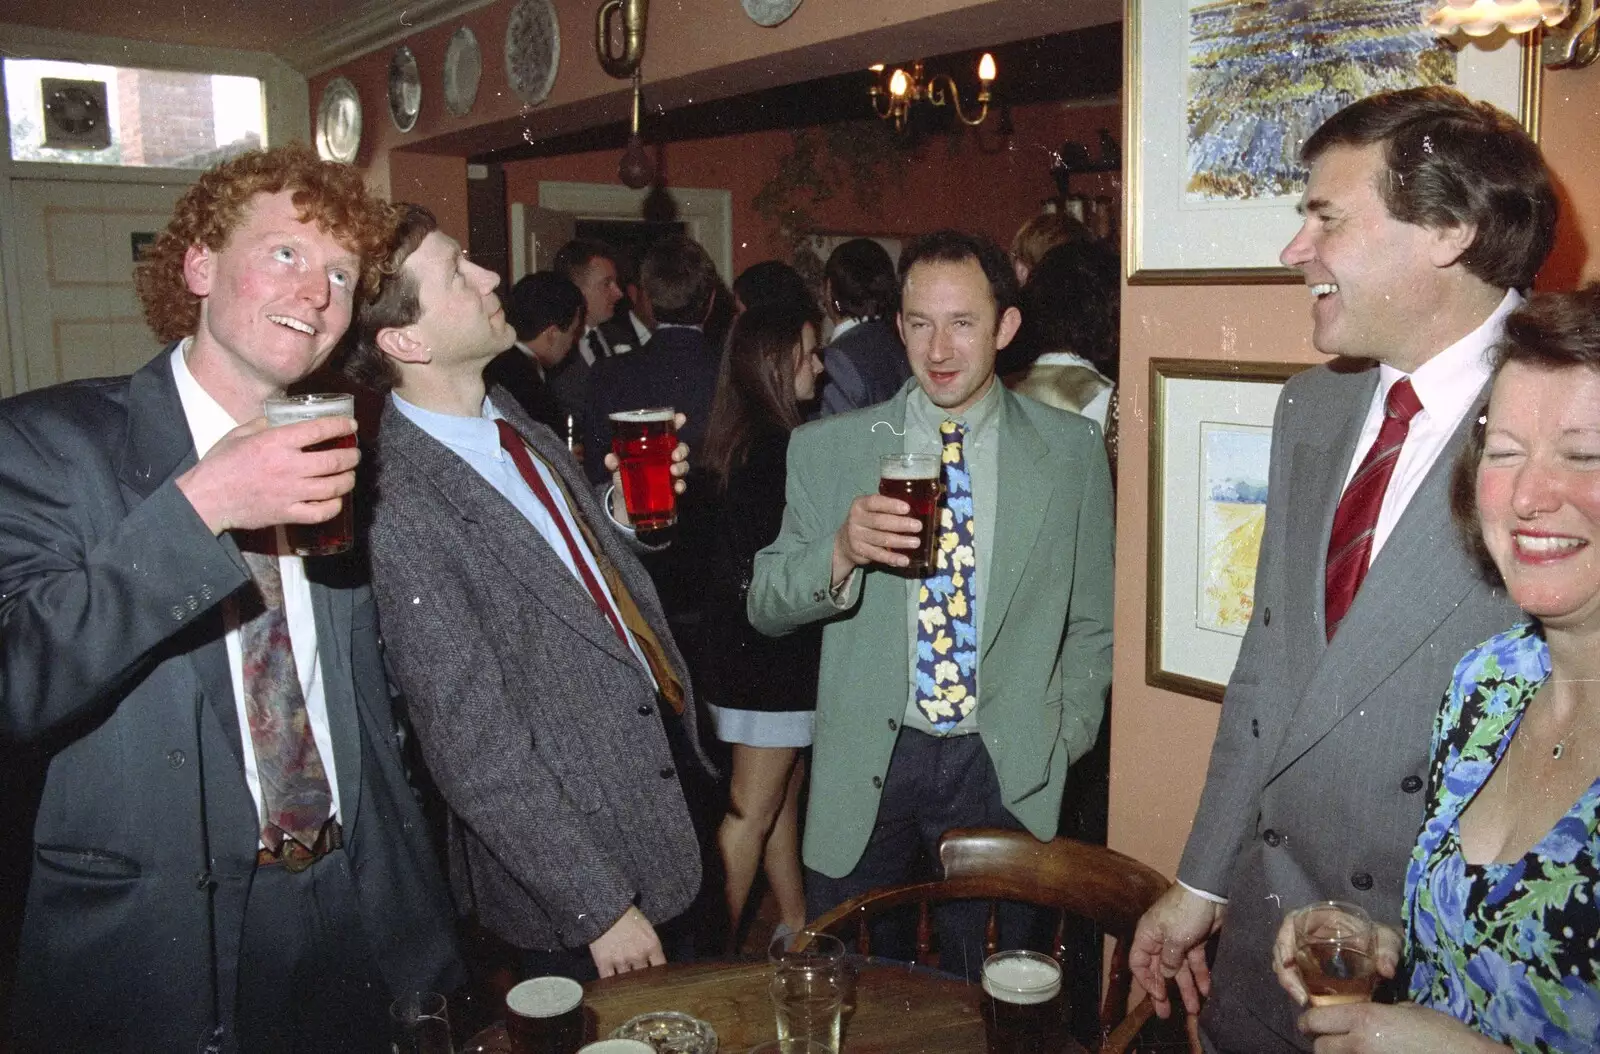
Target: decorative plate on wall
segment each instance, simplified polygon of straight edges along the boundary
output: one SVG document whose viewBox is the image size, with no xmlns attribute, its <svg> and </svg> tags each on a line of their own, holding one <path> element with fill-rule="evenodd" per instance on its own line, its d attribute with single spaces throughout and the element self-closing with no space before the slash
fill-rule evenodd
<svg viewBox="0 0 1600 1054">
<path fill-rule="evenodd" d="M 447 109 L 455 116 L 466 116 L 474 104 L 480 82 L 482 66 L 480 49 L 475 35 L 469 27 L 463 25 L 452 36 L 448 45 L 444 63 L 443 94 Z"/>
<path fill-rule="evenodd" d="M 326 160 L 352 164 L 356 157 L 362 134 L 362 112 L 359 97 L 353 83 L 342 75 L 332 79 L 325 87 L 320 100 L 316 124 L 316 147 L 320 157 Z"/>
<path fill-rule="evenodd" d="M 388 70 L 387 90 L 389 111 L 395 125 L 400 132 L 409 132 L 415 125 L 420 109 L 422 91 L 419 67 L 414 54 L 408 46 L 400 46 L 393 54 Z"/>
<path fill-rule="evenodd" d="M 506 71 L 513 91 L 527 104 L 536 105 L 544 101 L 553 86 L 560 57 L 560 37 L 559 24 L 553 0 L 519 0 L 510 17 L 505 46 Z"/>
<path fill-rule="evenodd" d="M 742 0 L 742 6 L 749 17 L 758 24 L 767 27 L 777 26 L 789 18 L 800 5 L 803 0 Z"/>
</svg>

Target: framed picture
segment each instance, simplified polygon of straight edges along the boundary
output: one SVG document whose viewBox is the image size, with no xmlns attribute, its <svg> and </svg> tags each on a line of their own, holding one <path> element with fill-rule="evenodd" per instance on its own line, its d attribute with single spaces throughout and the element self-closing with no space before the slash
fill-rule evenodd
<svg viewBox="0 0 1600 1054">
<path fill-rule="evenodd" d="M 1253 610 L 1255 568 L 1264 526 L 1273 413 L 1284 381 L 1308 365 L 1159 359 L 1151 361 L 1152 417 L 1148 546 L 1146 680 L 1150 685 L 1220 702 Z"/>
<path fill-rule="evenodd" d="M 1303 141 L 1328 117 L 1355 99 L 1390 89 L 1446 83 L 1515 115 L 1536 135 L 1540 62 L 1527 38 L 1487 37 L 1456 51 L 1421 25 L 1422 0 L 1334 0 L 1309 5 L 1300 0 L 1128 0 L 1126 28 L 1128 69 L 1125 216 L 1127 276 L 1133 284 L 1299 282 L 1299 274 L 1279 266 L 1276 258 L 1300 225 L 1294 208 L 1305 185 L 1297 154 Z"/>
</svg>

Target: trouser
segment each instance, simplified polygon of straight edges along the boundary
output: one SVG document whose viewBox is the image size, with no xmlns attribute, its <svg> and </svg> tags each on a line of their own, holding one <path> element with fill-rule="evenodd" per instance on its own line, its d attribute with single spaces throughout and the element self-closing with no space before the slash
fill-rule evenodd
<svg viewBox="0 0 1600 1054">
<path fill-rule="evenodd" d="M 849 875 L 835 879 L 808 868 L 806 874 L 808 918 L 815 919 L 832 908 L 874 888 L 922 880 L 938 875 L 937 846 L 945 831 L 959 827 L 1022 828 L 1004 806 L 997 776 L 980 735 L 938 737 L 903 728 L 896 742 L 882 790 L 876 822 L 861 858 Z M 988 902 L 950 902 L 934 912 L 942 969 L 975 981 L 982 970 Z M 902 916 L 889 916 L 872 930 L 874 954 L 910 959 L 915 920 Z M 1039 912 L 1023 905 L 1003 904 L 1000 911 L 1001 947 L 1020 947 L 1030 945 Z"/>
</svg>

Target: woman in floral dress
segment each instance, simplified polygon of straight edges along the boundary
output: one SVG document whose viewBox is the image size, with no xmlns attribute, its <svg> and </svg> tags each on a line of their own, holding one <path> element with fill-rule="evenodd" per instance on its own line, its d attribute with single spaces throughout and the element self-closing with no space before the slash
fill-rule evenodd
<svg viewBox="0 0 1600 1054">
<path fill-rule="evenodd" d="M 1318 1051 L 1600 1051 L 1600 716 L 1600 286 L 1580 292 L 1537 296 L 1509 317 L 1484 426 L 1477 430 L 1456 468 L 1456 511 L 1486 561 L 1530 618 L 1474 649 L 1458 664 L 1435 727 L 1427 813 L 1408 871 L 1403 909 L 1405 936 L 1380 926 L 1379 971 L 1393 976 L 1402 954 L 1411 1003 L 1313 1007 L 1300 1021 Z M 1279 977 L 1293 996 L 1305 1001 L 1299 977 L 1283 959 L 1280 934 Z"/>
</svg>

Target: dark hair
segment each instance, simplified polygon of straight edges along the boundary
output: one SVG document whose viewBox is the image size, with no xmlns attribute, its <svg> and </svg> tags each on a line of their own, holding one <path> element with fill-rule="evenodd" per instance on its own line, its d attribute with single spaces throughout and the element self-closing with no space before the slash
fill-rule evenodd
<svg viewBox="0 0 1600 1054">
<path fill-rule="evenodd" d="M 1024 366 L 1045 352 L 1068 351 L 1083 357 L 1113 383 L 1118 379 L 1119 313 L 1120 280 L 1118 255 L 1098 241 L 1063 244 L 1047 252 L 1034 266 L 1022 291 L 1022 325 L 1016 343 L 1028 350 Z"/>
<path fill-rule="evenodd" d="M 753 438 L 762 431 L 791 431 L 803 422 L 794 392 L 795 364 L 794 349 L 802 340 L 805 326 L 815 324 L 813 315 L 799 305 L 766 301 L 752 306 L 736 318 L 730 332 L 705 433 L 700 465 L 710 472 L 719 491 L 725 490 L 733 470 L 743 463 Z"/>
<path fill-rule="evenodd" d="M 342 373 L 358 384 L 380 392 L 387 392 L 399 383 L 399 372 L 379 345 L 377 338 L 382 330 L 410 325 L 420 317 L 421 308 L 416 277 L 404 270 L 405 261 L 438 226 L 434 215 L 424 207 L 409 203 L 399 203 L 394 206 L 397 222 L 381 270 L 382 277 L 374 297 L 358 307 L 347 341 L 349 349 L 341 364 Z"/>
<path fill-rule="evenodd" d="M 305 143 L 291 143 L 284 146 L 244 153 L 208 170 L 179 198 L 167 227 L 140 256 L 134 281 L 147 323 L 160 341 L 171 341 L 193 334 L 199 325 L 200 298 L 190 291 L 184 276 L 184 262 L 189 248 L 198 245 L 216 251 L 225 247 L 258 195 L 290 191 L 301 222 L 313 223 L 361 258 L 361 281 L 357 299 L 370 294 L 379 279 L 376 270 L 391 229 L 391 213 L 386 203 L 367 192 L 361 169 L 323 160 Z"/>
<path fill-rule="evenodd" d="M 788 264 L 777 260 L 765 260 L 752 265 L 739 274 L 733 282 L 732 290 L 745 309 L 769 302 L 810 305 L 812 310 L 816 311 L 816 300 L 813 292 L 798 271 Z"/>
<path fill-rule="evenodd" d="M 705 321 L 717 280 L 715 267 L 706 251 L 696 242 L 684 236 L 673 235 L 654 243 L 642 258 L 640 278 L 641 294 L 649 302 L 651 311 L 657 321 L 671 324 L 700 325 Z"/>
<path fill-rule="evenodd" d="M 836 313 L 845 318 L 873 318 L 894 314 L 898 291 L 894 264 L 888 253 L 879 243 L 867 238 L 856 238 L 843 243 L 833 250 L 824 266 L 824 274 Z"/>
<path fill-rule="evenodd" d="M 613 250 L 605 243 L 592 239 L 576 238 L 563 245 L 557 252 L 553 260 L 551 269 L 573 281 L 578 281 L 578 274 L 595 259 L 602 258 L 612 262 L 616 267 L 616 256 Z"/>
<path fill-rule="evenodd" d="M 526 275 L 515 284 L 507 298 L 506 313 L 520 341 L 534 340 L 552 325 L 565 331 L 576 319 L 581 327 L 586 306 L 583 294 L 569 278 L 553 271 L 541 271 Z"/>
<path fill-rule="evenodd" d="M 1546 370 L 1585 368 L 1600 372 L 1600 282 L 1575 292 L 1536 294 L 1506 317 L 1503 336 L 1495 349 L 1491 389 L 1508 362 Z M 1467 546 L 1493 582 L 1501 579 L 1482 539 L 1476 492 L 1477 475 L 1485 443 L 1487 413 L 1477 419 L 1452 468 L 1451 512 Z"/>
<path fill-rule="evenodd" d="M 972 260 L 977 262 L 987 278 L 996 307 L 996 324 L 1007 309 L 1019 304 L 1019 286 L 1006 253 L 987 237 L 947 229 L 920 236 L 912 240 L 902 251 L 899 262 L 899 276 L 900 296 L 904 295 L 906 279 L 914 265 L 923 262 L 961 263 Z"/>
<path fill-rule="evenodd" d="M 1309 165 L 1331 147 L 1383 146 L 1386 170 L 1378 188 L 1390 215 L 1401 222 L 1434 229 L 1472 225 L 1476 236 L 1459 261 L 1472 275 L 1497 288 L 1527 288 L 1553 246 L 1558 210 L 1550 173 L 1536 143 L 1513 118 L 1487 103 L 1474 101 L 1452 88 L 1422 87 L 1378 94 L 1351 104 L 1328 119 L 1307 139 L 1300 156 Z"/>
<path fill-rule="evenodd" d="M 1031 271 L 1051 249 L 1067 244 L 1095 241 L 1094 235 L 1085 225 L 1069 213 L 1059 210 L 1038 213 L 1019 228 L 1012 241 L 1010 253 L 1013 260 L 1021 262 Z"/>
</svg>

